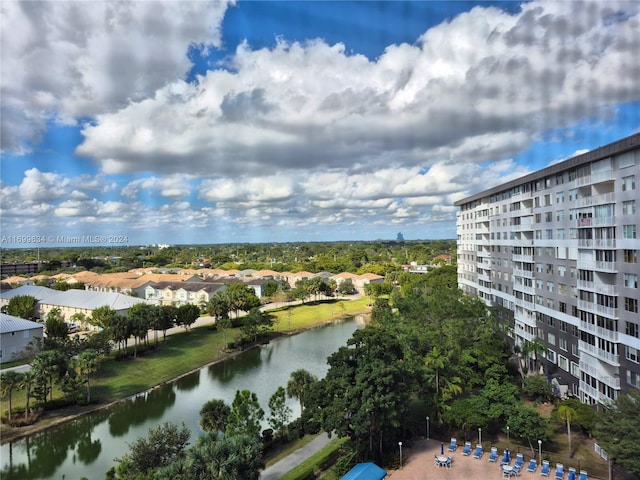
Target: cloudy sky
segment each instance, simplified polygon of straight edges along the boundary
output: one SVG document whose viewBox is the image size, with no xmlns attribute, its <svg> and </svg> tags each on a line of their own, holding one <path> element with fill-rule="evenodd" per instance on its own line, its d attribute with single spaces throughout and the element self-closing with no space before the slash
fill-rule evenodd
<svg viewBox="0 0 640 480">
<path fill-rule="evenodd" d="M 627 136 L 640 130 L 640 2 L 517 2 L 237 1 L 37 2 L 1 1 L 1 247 L 61 245 L 67 235 L 133 244 L 313 241 L 395 239 L 399 231 L 408 239 L 456 238 L 454 201 L 574 155 Z"/>
</svg>

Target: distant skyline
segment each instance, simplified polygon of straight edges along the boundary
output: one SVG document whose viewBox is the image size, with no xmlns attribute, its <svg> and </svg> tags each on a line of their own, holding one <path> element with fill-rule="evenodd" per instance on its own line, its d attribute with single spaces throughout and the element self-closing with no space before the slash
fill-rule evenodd
<svg viewBox="0 0 640 480">
<path fill-rule="evenodd" d="M 3 0 L 1 8 L 1 93 L 0 225 L 3 248 L 65 246 L 65 237 L 87 239 L 86 245 L 233 243 L 394 240 L 400 231 L 406 240 L 456 238 L 454 201 L 640 131 L 640 2 L 533 1 L 529 2 L 238 1 L 43 2 Z"/>
</svg>

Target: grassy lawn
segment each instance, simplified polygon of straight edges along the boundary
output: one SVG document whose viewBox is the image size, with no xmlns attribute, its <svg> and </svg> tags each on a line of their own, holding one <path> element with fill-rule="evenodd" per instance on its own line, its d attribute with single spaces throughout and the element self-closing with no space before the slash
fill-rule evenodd
<svg viewBox="0 0 640 480">
<path fill-rule="evenodd" d="M 335 438 L 321 450 L 280 478 L 280 480 L 303 480 L 309 478 L 312 473 L 325 468 L 334 460 L 335 455 L 340 448 L 347 440 L 346 438 Z"/>
<path fill-rule="evenodd" d="M 222 359 L 236 352 L 222 352 L 223 334 L 205 325 L 186 332 L 182 332 L 167 336 L 166 343 L 160 342 L 159 349 L 150 354 L 118 361 L 111 357 L 103 361 L 99 369 L 91 378 L 91 396 L 102 404 L 107 404 L 141 392 Z M 283 308 L 269 312 L 279 320 L 274 325 L 274 330 L 281 333 L 289 330 L 283 328 L 285 321 L 288 328 L 290 318 L 291 329 L 295 331 L 316 326 L 343 315 L 353 314 L 366 311 L 366 299 L 360 298 L 352 301 L 347 300 L 336 302 L 298 305 Z M 25 390 L 19 390 L 13 393 L 13 410 L 23 408 L 25 403 Z M 1 415 L 6 416 L 8 409 L 8 399 L 3 397 L 0 406 Z M 226 338 L 229 342 L 239 333 L 239 329 L 227 329 Z M 61 391 L 55 390 L 53 399 L 62 397 Z"/>
</svg>

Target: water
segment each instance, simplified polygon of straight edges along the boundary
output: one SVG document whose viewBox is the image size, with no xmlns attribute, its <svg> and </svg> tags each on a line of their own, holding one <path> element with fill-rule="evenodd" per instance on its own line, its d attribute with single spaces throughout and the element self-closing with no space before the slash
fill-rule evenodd
<svg viewBox="0 0 640 480">
<path fill-rule="evenodd" d="M 246 389 L 256 393 L 267 418 L 269 414 L 268 400 L 280 385 L 286 388 L 291 372 L 302 367 L 322 379 L 328 370 L 326 358 L 346 342 L 359 326 L 358 321 L 350 320 L 317 328 L 290 337 L 282 338 L 186 376 L 174 382 L 136 396 L 111 408 L 85 416 L 23 439 L 2 445 L 0 477 L 4 480 L 19 479 L 58 479 L 75 480 L 85 477 L 91 480 L 104 479 L 108 469 L 116 464 L 114 460 L 128 451 L 129 445 L 139 438 L 147 435 L 149 429 L 167 421 L 179 424 L 184 423 L 192 432 L 191 442 L 202 432 L 198 425 L 200 409 L 205 402 L 212 399 L 221 399 L 230 405 L 237 390 Z M 287 399 L 295 417 L 299 416 L 299 402 L 294 399 Z"/>
</svg>

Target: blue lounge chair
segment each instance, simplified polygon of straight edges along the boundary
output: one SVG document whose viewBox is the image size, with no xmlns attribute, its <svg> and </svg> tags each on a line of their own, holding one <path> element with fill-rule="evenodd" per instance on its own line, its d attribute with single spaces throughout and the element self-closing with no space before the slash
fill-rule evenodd
<svg viewBox="0 0 640 480">
<path fill-rule="evenodd" d="M 466 456 L 470 455 L 471 451 L 471 443 L 469 442 L 465 442 L 464 448 L 462 452 L 462 455 Z"/>
<path fill-rule="evenodd" d="M 568 476 L 567 480 L 576 480 L 576 469 L 572 467 L 571 466 L 568 470 Z"/>
<path fill-rule="evenodd" d="M 524 467 L 524 458 L 523 454 L 519 453 L 518 453 L 516 457 L 516 461 L 515 462 L 514 467 L 519 470 Z"/>
<path fill-rule="evenodd" d="M 483 449 L 482 445 L 478 444 L 476 447 L 475 451 L 473 455 L 473 458 L 480 459 L 482 459 L 481 458 L 483 454 Z"/>
<path fill-rule="evenodd" d="M 535 459 L 531 459 L 527 468 L 527 471 L 531 472 L 535 472 L 537 468 L 537 460 Z"/>
<path fill-rule="evenodd" d="M 581 469 L 579 480 L 588 480 L 588 476 L 586 471 L 582 470 Z"/>
<path fill-rule="evenodd" d="M 546 476 L 548 477 L 550 472 L 550 468 L 549 461 L 545 460 L 543 460 L 542 465 L 541 474 L 542 476 Z"/>
<path fill-rule="evenodd" d="M 456 452 L 455 451 L 457 447 L 457 442 L 456 438 L 451 438 L 450 445 L 448 448 L 448 451 Z"/>
<path fill-rule="evenodd" d="M 498 457 L 498 452 L 496 447 L 491 447 L 491 449 L 489 459 L 490 462 L 496 462 Z"/>
<path fill-rule="evenodd" d="M 558 480 L 564 480 L 564 469 L 563 464 L 557 463 L 555 469 L 555 479 Z"/>
</svg>

